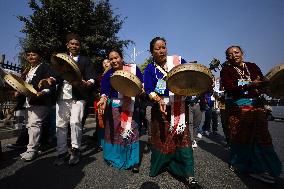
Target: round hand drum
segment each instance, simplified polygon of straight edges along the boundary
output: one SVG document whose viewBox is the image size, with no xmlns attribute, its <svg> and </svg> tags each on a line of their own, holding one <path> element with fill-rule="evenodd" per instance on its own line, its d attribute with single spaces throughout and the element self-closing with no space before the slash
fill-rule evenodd
<svg viewBox="0 0 284 189">
<path fill-rule="evenodd" d="M 275 98 L 283 98 L 284 96 L 284 63 L 279 65 L 278 65 L 272 68 L 265 76 L 270 82 L 269 81 L 268 90 L 268 95 Z"/>
<path fill-rule="evenodd" d="M 114 72 L 110 79 L 111 86 L 117 91 L 125 96 L 132 97 L 134 97 L 141 93 L 143 87 L 141 82 L 139 78 L 135 75 L 129 72 L 121 70 L 118 70 Z"/>
<path fill-rule="evenodd" d="M 71 57 L 64 53 L 59 53 L 57 54 L 52 56 L 51 59 L 51 67 L 65 80 L 69 82 L 72 82 L 77 80 L 81 80 L 81 73 L 76 63 Z"/>
<path fill-rule="evenodd" d="M 38 93 L 37 92 L 33 87 L 33 86 L 29 84 L 16 75 L 11 73 L 6 73 L 3 78 L 7 84 L 8 84 L 13 88 L 20 93 L 30 97 L 34 96 Z"/>
<path fill-rule="evenodd" d="M 210 70 L 205 66 L 200 64 L 192 63 L 188 63 L 184 64 L 181 64 L 173 68 L 167 75 L 167 88 L 172 92 L 179 95 L 186 96 L 193 96 L 201 94 L 207 91 L 212 87 L 213 81 L 213 76 Z"/>
</svg>

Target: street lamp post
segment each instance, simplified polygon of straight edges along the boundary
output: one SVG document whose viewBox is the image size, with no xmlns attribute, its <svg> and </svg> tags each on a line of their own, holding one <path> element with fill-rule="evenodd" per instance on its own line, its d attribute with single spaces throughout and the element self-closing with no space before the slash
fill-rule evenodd
<svg viewBox="0 0 284 189">
<path fill-rule="evenodd" d="M 132 62 L 135 63 L 136 61 L 136 57 L 145 52 L 145 50 L 140 51 L 136 51 L 136 50 L 135 46 L 133 49 L 133 53 L 131 54 Z"/>
</svg>

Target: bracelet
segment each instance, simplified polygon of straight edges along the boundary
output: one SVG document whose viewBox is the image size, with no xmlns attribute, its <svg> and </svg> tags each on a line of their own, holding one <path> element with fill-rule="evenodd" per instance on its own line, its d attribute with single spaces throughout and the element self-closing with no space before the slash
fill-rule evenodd
<svg viewBox="0 0 284 189">
<path fill-rule="evenodd" d="M 153 92 L 152 91 L 149 95 L 150 99 L 154 99 L 157 95 L 157 93 Z"/>
<path fill-rule="evenodd" d="M 103 99 L 105 101 L 109 100 L 108 99 L 108 98 L 104 93 L 102 96 L 101 94 L 101 99 Z"/>
<path fill-rule="evenodd" d="M 154 100 L 158 102 L 159 102 L 163 99 L 161 98 L 160 98 L 157 94 L 157 96 Z"/>
<path fill-rule="evenodd" d="M 150 99 L 152 99 L 157 102 L 160 102 L 158 101 L 162 100 L 159 95 L 156 94 L 158 93 L 152 92 L 149 94 Z"/>
</svg>

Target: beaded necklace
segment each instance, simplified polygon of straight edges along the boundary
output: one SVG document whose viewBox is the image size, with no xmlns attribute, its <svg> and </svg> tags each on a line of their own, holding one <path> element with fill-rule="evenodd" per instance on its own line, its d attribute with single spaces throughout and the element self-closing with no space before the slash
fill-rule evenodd
<svg viewBox="0 0 284 189">
<path fill-rule="evenodd" d="M 167 71 L 165 71 L 165 69 L 159 65 L 154 61 L 153 62 L 155 68 L 154 72 L 155 70 L 155 72 L 156 79 L 162 79 L 166 77 L 167 75 Z M 161 72 L 163 76 L 161 77 L 163 78 L 158 78 L 157 73 L 157 69 Z"/>
<path fill-rule="evenodd" d="M 250 80 L 250 73 L 245 63 L 242 64 L 243 69 L 242 70 L 236 66 L 233 66 L 234 68 L 237 72 L 241 78 L 242 79 L 246 79 Z"/>
</svg>

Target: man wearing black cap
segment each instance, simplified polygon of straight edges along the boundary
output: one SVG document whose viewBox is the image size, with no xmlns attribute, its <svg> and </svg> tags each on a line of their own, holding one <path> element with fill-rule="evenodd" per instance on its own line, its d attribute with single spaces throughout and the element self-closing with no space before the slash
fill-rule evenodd
<svg viewBox="0 0 284 189">
<path fill-rule="evenodd" d="M 56 105 L 56 125 L 57 147 L 58 157 L 53 164 L 58 166 L 63 164 L 66 157 L 67 157 L 68 153 L 67 139 L 68 127 L 70 124 L 71 138 L 71 155 L 69 161 L 69 165 L 74 165 L 78 163 L 80 159 L 80 151 L 82 135 L 82 122 L 85 110 L 86 103 L 87 97 L 86 93 L 90 91 L 94 84 L 95 80 L 95 73 L 93 65 L 88 57 L 84 56 L 80 54 L 81 42 L 80 36 L 77 34 L 71 33 L 66 36 L 68 55 L 75 61 L 77 65 L 80 70 L 82 77 L 82 81 L 76 81 L 71 83 L 61 78 L 60 77 L 56 79 L 58 84 L 58 92 L 59 94 Z"/>
<path fill-rule="evenodd" d="M 21 154 L 21 159 L 25 161 L 31 161 L 35 159 L 39 155 L 39 151 L 40 139 L 42 130 L 43 122 L 47 117 L 49 113 L 49 110 L 51 102 L 51 95 L 55 88 L 55 85 L 41 85 L 39 84 L 41 80 L 54 76 L 52 71 L 47 64 L 41 62 L 40 57 L 40 53 L 39 49 L 35 48 L 30 48 L 25 50 L 26 58 L 30 66 L 30 68 L 24 77 L 25 81 L 33 86 L 33 87 L 37 92 L 36 96 L 31 97 L 27 96 L 24 104 L 27 110 L 27 124 L 26 126 L 28 130 L 29 140 L 27 147 L 27 151 Z"/>
</svg>

